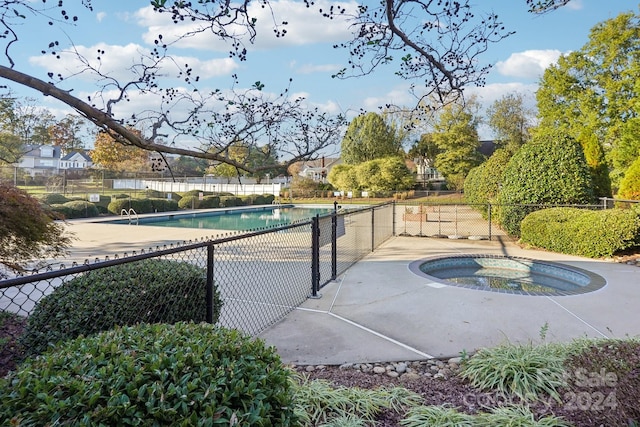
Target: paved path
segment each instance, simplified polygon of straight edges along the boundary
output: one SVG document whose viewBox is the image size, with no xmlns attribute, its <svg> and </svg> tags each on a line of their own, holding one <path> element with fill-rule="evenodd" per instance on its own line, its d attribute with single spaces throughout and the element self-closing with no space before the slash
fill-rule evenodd
<svg viewBox="0 0 640 427">
<path fill-rule="evenodd" d="M 472 352 L 479 348 L 506 342 L 539 342 L 542 329 L 547 324 L 546 341 L 566 342 L 579 337 L 624 337 L 640 335 L 640 268 L 633 266 L 540 251 L 524 250 L 511 243 L 407 237 L 394 237 L 322 290 L 322 298 L 309 300 L 278 324 L 262 334 L 262 338 L 276 347 L 285 362 L 300 364 L 337 364 L 355 362 L 401 361 L 456 356 L 462 351 Z M 564 263 L 597 273 L 608 281 L 605 287 L 592 293 L 558 297 L 513 295 L 441 285 L 411 272 L 408 267 L 411 262 L 427 257 L 461 253 L 510 255 Z"/>
</svg>

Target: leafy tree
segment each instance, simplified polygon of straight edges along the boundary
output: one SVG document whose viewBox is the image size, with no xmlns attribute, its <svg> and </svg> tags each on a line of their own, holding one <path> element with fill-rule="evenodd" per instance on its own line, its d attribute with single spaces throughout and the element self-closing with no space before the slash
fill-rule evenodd
<svg viewBox="0 0 640 427">
<path fill-rule="evenodd" d="M 202 176 L 205 172 L 208 166 L 208 163 L 206 159 L 202 159 L 185 156 L 178 156 L 171 164 L 171 169 L 175 175 L 190 176 Z"/>
<path fill-rule="evenodd" d="M 13 133 L 1 131 L 0 134 L 0 165 L 18 163 L 24 154 L 22 140 Z"/>
<path fill-rule="evenodd" d="M 94 144 L 94 149 L 90 151 L 90 155 L 94 164 L 103 169 L 118 172 L 148 170 L 150 169 L 149 152 L 132 145 L 123 145 L 118 143 L 107 133 L 101 132 L 97 134 Z M 131 131 L 135 133 L 141 133 L 138 131 Z"/>
<path fill-rule="evenodd" d="M 38 268 L 42 266 L 45 258 L 56 257 L 64 254 L 71 243 L 70 237 L 64 234 L 64 227 L 52 220 L 43 209 L 39 202 L 25 192 L 5 183 L 0 183 L 0 264 L 13 271 L 23 271 L 29 268 Z M 0 277 L 5 275 L 0 269 Z"/>
<path fill-rule="evenodd" d="M 237 177 L 240 175 L 240 171 L 235 167 L 231 165 L 224 163 L 219 163 L 212 166 L 207 169 L 207 173 L 217 177 L 226 178 L 228 184 L 232 179 Z"/>
<path fill-rule="evenodd" d="M 395 191 L 402 191 L 412 188 L 415 183 L 413 175 L 402 158 L 398 156 L 380 158 L 360 163 L 357 165 L 347 165 L 343 164 L 335 166 L 329 174 L 328 180 L 334 187 L 343 190 L 364 190 L 371 191 L 375 193 L 387 193 Z"/>
<path fill-rule="evenodd" d="M 499 147 L 507 147 L 513 153 L 530 139 L 529 131 L 532 125 L 533 118 L 533 112 L 525 106 L 525 100 L 522 94 L 516 93 L 514 94 L 508 94 L 497 100 L 488 108 L 487 114 L 489 119 L 488 124 L 495 134 L 496 138 L 495 144 Z"/>
<path fill-rule="evenodd" d="M 85 123 L 84 119 L 76 115 L 71 114 L 67 114 L 63 119 L 51 125 L 48 130 L 51 144 L 56 146 L 60 146 L 65 152 L 81 150 L 84 148 L 84 144 L 80 136 L 81 130 Z"/>
<path fill-rule="evenodd" d="M 621 181 L 618 196 L 623 199 L 632 200 L 640 200 L 640 155 L 625 173 L 624 177 Z"/>
<path fill-rule="evenodd" d="M 356 164 L 380 158 L 399 155 L 402 150 L 402 140 L 395 127 L 387 125 L 383 116 L 373 112 L 369 112 L 353 119 L 348 128 L 342 141 L 341 148 L 341 159 L 346 164 Z"/>
<path fill-rule="evenodd" d="M 329 182 L 336 188 L 343 191 L 355 190 L 359 188 L 358 177 L 356 167 L 353 165 L 340 164 L 333 167 L 329 173 L 327 178 Z"/>
<path fill-rule="evenodd" d="M 478 150 L 480 144 L 477 131 L 478 119 L 469 110 L 473 107 L 473 103 L 465 105 L 456 102 L 445 107 L 441 113 L 434 127 L 433 141 L 441 152 L 436 155 L 434 166 L 445 178 L 449 185 L 458 190 L 462 189 L 465 177 L 471 169 L 479 165 L 483 161 L 483 156 Z"/>
<path fill-rule="evenodd" d="M 542 208 L 541 206 L 522 206 L 520 205 L 560 204 L 589 204 L 595 201 L 592 182 L 582 148 L 579 143 L 559 130 L 552 133 L 536 134 L 530 143 L 524 145 L 511 159 L 507 165 L 503 175 L 502 185 L 498 198 L 500 204 L 499 221 L 509 234 L 519 236 L 521 220 L 529 213 Z"/>
<path fill-rule="evenodd" d="M 506 148 L 497 149 L 484 163 L 472 169 L 468 174 L 464 182 L 464 189 L 465 199 L 468 203 L 473 204 L 485 205 L 489 203 L 495 203 L 503 180 L 504 171 L 513 154 Z M 481 212 L 485 212 L 484 207 L 479 208 Z"/>
<path fill-rule="evenodd" d="M 603 196 L 610 195 L 611 191 L 607 184 L 607 167 L 611 168 L 609 175 L 614 187 L 618 186 L 624 172 L 640 154 L 640 139 L 637 122 L 639 115 L 640 81 L 640 16 L 628 12 L 603 22 L 592 28 L 588 41 L 581 49 L 559 59 L 558 63 L 545 71 L 537 94 L 541 133 L 549 129 L 560 128 L 582 144 L 596 187 L 596 194 Z"/>
</svg>

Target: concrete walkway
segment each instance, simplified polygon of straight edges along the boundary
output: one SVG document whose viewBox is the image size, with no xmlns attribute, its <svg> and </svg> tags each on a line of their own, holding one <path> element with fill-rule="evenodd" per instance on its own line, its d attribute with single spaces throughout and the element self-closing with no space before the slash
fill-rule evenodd
<svg viewBox="0 0 640 427">
<path fill-rule="evenodd" d="M 579 337 L 624 337 L 640 335 L 640 267 L 540 251 L 524 250 L 512 243 L 408 237 L 394 237 L 323 289 L 321 298 L 308 300 L 279 323 L 260 336 L 269 344 L 275 345 L 284 362 L 306 365 L 419 360 L 434 357 L 448 357 L 509 341 L 514 343 L 539 342 L 543 328 L 548 327 L 545 337 L 548 342 L 566 342 Z M 563 263 L 591 271 L 604 277 L 608 284 L 594 292 L 571 296 L 532 296 L 507 294 L 442 285 L 412 273 L 408 268 L 411 262 L 428 257 L 462 253 L 508 255 Z"/>
</svg>

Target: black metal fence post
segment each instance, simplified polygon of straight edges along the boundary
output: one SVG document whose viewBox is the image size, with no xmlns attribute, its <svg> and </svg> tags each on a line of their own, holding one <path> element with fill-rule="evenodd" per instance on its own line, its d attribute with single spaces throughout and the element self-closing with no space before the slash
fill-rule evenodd
<svg viewBox="0 0 640 427">
<path fill-rule="evenodd" d="M 207 246 L 207 256 L 206 279 L 206 323 L 213 323 L 214 301 L 214 283 L 213 272 L 214 250 L 214 245 L 211 241 Z"/>
<path fill-rule="evenodd" d="M 331 220 L 332 220 L 331 239 L 332 248 L 331 257 L 331 269 L 332 273 L 331 280 L 336 280 L 337 276 L 337 228 L 338 214 L 335 208 Z"/>
<path fill-rule="evenodd" d="M 392 203 L 392 236 L 396 236 L 396 210 L 397 204 L 395 200 L 393 200 Z M 406 228 L 406 224 L 405 222 L 405 226 Z"/>
<path fill-rule="evenodd" d="M 371 210 L 371 251 L 372 253 L 375 249 L 375 207 L 372 207 Z"/>
<path fill-rule="evenodd" d="M 488 236 L 490 242 L 492 239 L 492 206 L 489 202 L 488 207 Z"/>
<path fill-rule="evenodd" d="M 320 246 L 319 248 L 320 238 L 319 215 L 316 215 L 312 220 L 312 258 L 311 260 L 312 288 L 311 298 L 320 298 L 319 292 L 320 284 L 319 261 Z"/>
</svg>

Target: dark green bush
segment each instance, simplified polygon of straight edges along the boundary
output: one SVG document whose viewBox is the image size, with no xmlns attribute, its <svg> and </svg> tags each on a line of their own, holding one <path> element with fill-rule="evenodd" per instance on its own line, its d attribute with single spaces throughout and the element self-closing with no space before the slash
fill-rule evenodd
<svg viewBox="0 0 640 427">
<path fill-rule="evenodd" d="M 108 206 L 108 211 L 114 214 L 120 215 L 123 209 L 127 211 L 130 209 L 134 209 L 135 212 L 139 214 L 150 213 L 154 212 L 152 203 L 150 199 L 140 199 L 133 198 L 129 199 L 116 199 L 111 201 Z"/>
<path fill-rule="evenodd" d="M 242 201 L 239 197 L 235 196 L 221 196 L 220 199 L 220 207 L 226 207 L 243 206 L 243 202 Z"/>
<path fill-rule="evenodd" d="M 501 225 L 511 235 L 520 236 L 520 223 L 526 215 L 549 204 L 589 204 L 594 202 L 591 176 L 580 144 L 573 139 L 558 132 L 535 135 L 531 141 L 520 148 L 510 160 L 504 172 L 501 189 L 497 200 L 502 205 L 496 214 Z"/>
<path fill-rule="evenodd" d="M 56 219 L 60 219 L 61 220 L 69 218 L 72 214 L 71 209 L 63 204 L 53 204 L 49 206 L 49 211 L 51 212 L 51 216 Z"/>
<path fill-rule="evenodd" d="M 109 329 L 117 325 L 131 325 L 139 322 L 156 323 L 174 323 L 180 321 L 204 321 L 206 317 L 206 274 L 204 270 L 189 263 L 158 259 L 149 259 L 91 271 L 76 277 L 60 286 L 39 301 L 29 318 L 22 341 L 29 355 L 43 352 L 49 344 Z M 222 303 L 218 292 L 214 289 L 214 321 L 217 321 Z"/>
<path fill-rule="evenodd" d="M 69 201 L 69 199 L 65 196 L 61 194 L 53 193 L 49 194 L 45 194 L 39 195 L 36 197 L 43 203 L 50 205 L 59 204 L 63 204 Z"/>
<path fill-rule="evenodd" d="M 521 227 L 522 233 L 520 242 L 556 252 L 596 258 L 600 257 L 611 256 L 617 252 L 640 245 L 640 215 L 632 210 L 611 209 L 607 210 L 595 211 L 572 208 L 555 208 L 537 211 L 528 215 L 522 222 Z"/>
<path fill-rule="evenodd" d="M 107 214 L 109 213 L 108 208 L 109 203 L 111 202 L 112 198 L 109 196 L 100 195 L 99 197 L 99 201 L 94 203 L 100 214 Z"/>
<path fill-rule="evenodd" d="M 215 195 L 210 195 L 204 197 L 199 206 L 200 209 L 215 208 L 221 207 L 220 206 L 220 197 Z"/>
<path fill-rule="evenodd" d="M 186 194 L 180 199 L 178 203 L 178 207 L 181 209 L 198 209 L 200 206 L 201 200 L 200 202 L 199 197 L 198 195 L 194 195 Z"/>
<path fill-rule="evenodd" d="M 97 208 L 93 203 L 85 201 L 70 201 L 63 204 L 65 211 L 65 219 L 83 218 L 87 218 L 99 216 L 99 212 Z M 51 208 L 55 210 L 57 208 Z"/>
<path fill-rule="evenodd" d="M 0 380 L 0 424 L 7 425 L 42 426 L 46 425 L 161 426 L 288 426 L 296 424 L 293 408 L 293 392 L 290 371 L 284 367 L 274 348 L 268 347 L 260 340 L 251 339 L 234 330 L 227 330 L 203 323 L 197 324 L 180 322 L 174 325 L 144 324 L 128 327 L 120 327 L 89 337 L 81 337 L 54 348 L 40 357 L 26 361 L 17 370 Z"/>
<path fill-rule="evenodd" d="M 115 194 L 110 197 L 113 199 L 127 199 L 131 197 L 130 194 L 121 193 L 119 194 Z"/>
<path fill-rule="evenodd" d="M 482 213 L 486 215 L 486 208 L 479 206 L 494 203 L 498 195 L 503 176 L 504 171 L 512 155 L 507 149 L 499 149 L 486 161 L 479 166 L 471 170 L 465 179 L 464 184 L 464 189 L 465 201 L 470 204 L 475 205 Z"/>
<path fill-rule="evenodd" d="M 171 200 L 163 198 L 151 198 L 150 200 L 152 212 L 161 212 L 178 211 L 178 202 L 174 200 Z"/>
</svg>

